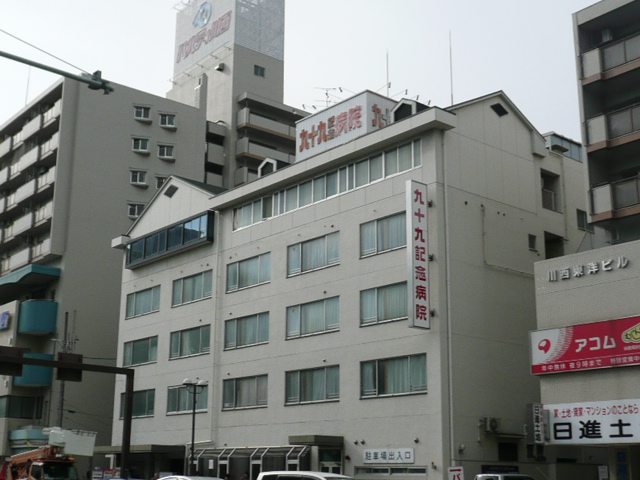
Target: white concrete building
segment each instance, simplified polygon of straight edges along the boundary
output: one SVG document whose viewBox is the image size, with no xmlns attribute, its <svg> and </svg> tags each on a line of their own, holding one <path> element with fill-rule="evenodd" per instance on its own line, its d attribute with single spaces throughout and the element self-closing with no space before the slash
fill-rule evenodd
<svg viewBox="0 0 640 480">
<path fill-rule="evenodd" d="M 209 382 L 198 396 L 195 430 L 197 469 L 205 475 L 238 477 L 247 470 L 253 479 L 261 469 L 320 469 L 347 473 L 359 479 L 447 478 L 448 466 L 463 465 L 466 476 L 496 468 L 532 473 L 547 471 L 557 458 L 541 458 L 526 435 L 526 404 L 539 403 L 539 381 L 529 373 L 528 332 L 535 328 L 533 264 L 538 260 L 578 251 L 586 233 L 577 225 L 584 208 L 583 163 L 560 153 L 578 145 L 553 133 L 542 137 L 502 91 L 446 109 L 392 100 L 367 91 L 297 123 L 299 159 L 294 164 L 217 196 L 207 186 L 172 176 L 127 233 L 112 243 L 125 249 L 117 364 L 136 368 L 132 465 L 149 477 L 155 471 L 181 471 L 190 446 L 193 400 L 182 383 L 186 377 Z M 122 418 L 114 414 L 113 452 L 121 442 Z M 119 403 L 125 384 L 117 383 L 115 400 Z"/>
</svg>

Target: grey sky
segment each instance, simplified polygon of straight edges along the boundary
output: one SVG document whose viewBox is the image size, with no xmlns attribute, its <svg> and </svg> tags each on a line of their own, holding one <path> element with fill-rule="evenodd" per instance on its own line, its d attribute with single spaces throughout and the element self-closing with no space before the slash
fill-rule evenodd
<svg viewBox="0 0 640 480">
<path fill-rule="evenodd" d="M 451 104 L 449 38 L 450 33 L 453 56 L 453 93 L 455 104 L 502 89 L 541 133 L 553 130 L 579 141 L 580 131 L 571 14 L 592 4 L 596 0 L 437 0 L 286 0 L 285 39 L 285 103 L 300 108 L 314 105 L 318 108 L 366 89 L 386 94 L 387 72 L 391 83 L 389 94 L 395 98 L 410 97 L 445 108 Z M 164 96 L 171 86 L 175 29 L 175 0 L 112 0 L 108 2 L 90 2 L 86 0 L 32 0 L 28 2 L 3 2 L 0 28 L 61 58 L 85 71 L 102 70 L 105 79 Z M 56 76 L 0 57 L 0 125 L 56 80 Z M 37 51 L 0 32 L 0 50 L 19 55 L 76 73 L 75 69 Z"/>
</svg>

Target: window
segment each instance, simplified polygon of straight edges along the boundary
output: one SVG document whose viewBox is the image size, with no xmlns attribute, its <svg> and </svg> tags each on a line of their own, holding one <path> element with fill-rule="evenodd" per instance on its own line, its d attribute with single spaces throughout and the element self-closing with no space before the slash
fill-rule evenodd
<svg viewBox="0 0 640 480">
<path fill-rule="evenodd" d="M 380 253 L 406 246 L 406 214 L 403 212 L 398 214 L 381 219 L 365 223 L 360 226 L 360 253 L 361 257 Z"/>
<path fill-rule="evenodd" d="M 339 231 L 331 234 L 304 242 L 292 245 L 288 247 L 288 266 L 287 275 L 290 276 L 321 268 L 339 263 Z"/>
<path fill-rule="evenodd" d="M 158 337 L 156 336 L 124 343 L 124 367 L 143 364 L 157 361 L 157 345 Z"/>
<path fill-rule="evenodd" d="M 157 286 L 127 295 L 126 318 L 130 318 L 136 316 L 141 315 L 159 310 L 160 302 L 160 286 Z"/>
<path fill-rule="evenodd" d="M 150 120 L 150 108 L 148 107 L 138 106 L 134 106 L 134 118 L 137 120 Z"/>
<path fill-rule="evenodd" d="M 133 138 L 133 149 L 135 152 L 139 152 L 148 153 L 148 139 L 144 138 Z"/>
<path fill-rule="evenodd" d="M 164 184 L 167 181 L 168 177 L 164 176 L 156 176 L 156 189 L 160 189 Z"/>
<path fill-rule="evenodd" d="M 268 342 L 269 338 L 269 312 L 264 312 L 259 314 L 225 321 L 225 349 L 229 349 Z"/>
<path fill-rule="evenodd" d="M 211 297 L 212 293 L 212 271 L 211 270 L 194 275 L 173 281 L 173 291 L 172 306 L 175 306 L 191 302 L 205 298 Z"/>
<path fill-rule="evenodd" d="M 132 202 L 127 204 L 128 206 L 128 216 L 132 218 L 136 218 L 140 216 L 144 209 L 145 205 L 146 204 Z"/>
<path fill-rule="evenodd" d="M 183 386 L 177 387 L 170 387 L 168 391 L 168 396 L 167 413 L 192 412 L 193 408 L 193 387 L 190 390 Z M 208 386 L 204 386 L 196 391 L 196 410 L 205 411 L 208 406 Z"/>
<path fill-rule="evenodd" d="M 542 198 L 542 204 L 543 208 L 561 213 L 560 192 L 560 177 L 555 174 L 541 170 Z"/>
<path fill-rule="evenodd" d="M 400 283 L 361 291 L 360 298 L 361 325 L 373 324 L 381 322 L 399 319 L 406 318 L 408 306 L 407 287 L 407 283 Z"/>
<path fill-rule="evenodd" d="M 171 128 L 175 127 L 175 115 L 173 114 L 160 113 L 160 126 L 163 127 L 167 128 Z"/>
<path fill-rule="evenodd" d="M 136 170 L 132 170 L 130 173 L 130 182 L 135 185 L 147 185 L 147 180 L 146 182 L 147 175 L 146 171 Z"/>
<path fill-rule="evenodd" d="M 254 65 L 254 75 L 257 76 L 265 78 L 265 67 L 257 66 L 259 65 Z"/>
<path fill-rule="evenodd" d="M 286 372 L 286 404 L 296 404 L 321 401 L 335 400 L 339 398 L 339 366 L 330 366 L 330 367 Z"/>
<path fill-rule="evenodd" d="M 154 416 L 155 389 L 150 389 L 146 390 L 137 391 L 133 393 L 133 400 L 132 417 Z M 125 402 L 125 393 L 121 393 L 120 419 L 124 418 Z"/>
<path fill-rule="evenodd" d="M 242 228 L 305 206 L 312 203 L 316 203 L 359 187 L 422 165 L 420 139 L 410 142 L 332 171 L 308 181 L 293 186 L 234 209 L 234 218 L 233 229 Z"/>
<path fill-rule="evenodd" d="M 361 397 L 373 397 L 397 394 L 426 392 L 427 388 L 426 363 L 426 353 L 409 356 L 361 362 Z"/>
<path fill-rule="evenodd" d="M 178 250 L 213 241 L 213 212 L 208 212 L 168 226 L 147 236 L 136 239 L 127 245 L 126 268 L 139 265 L 151 260 Z"/>
<path fill-rule="evenodd" d="M 271 268 L 270 253 L 266 253 L 252 258 L 230 264 L 227 267 L 227 292 L 235 291 L 244 288 L 265 283 L 270 281 L 270 272 Z"/>
<path fill-rule="evenodd" d="M 174 146 L 170 145 L 158 145 L 158 158 L 173 159 L 174 157 Z"/>
<path fill-rule="evenodd" d="M 328 299 L 287 307 L 287 338 L 293 338 L 320 332 L 336 330 L 339 328 L 339 297 L 334 297 Z"/>
<path fill-rule="evenodd" d="M 579 209 L 577 209 L 577 223 L 578 229 L 587 231 L 594 234 L 594 226 L 588 222 L 588 217 L 587 212 Z"/>
<path fill-rule="evenodd" d="M 528 237 L 528 246 L 529 250 L 538 252 L 537 251 L 537 239 L 536 235 L 529 234 Z"/>
<path fill-rule="evenodd" d="M 42 412 L 42 405 L 43 401 L 42 397 L 30 397 L 9 395 L 9 396 L 0 396 L 0 418 L 9 418 L 32 419 L 41 418 Z"/>
<path fill-rule="evenodd" d="M 210 325 L 193 328 L 171 333 L 170 358 L 176 358 L 206 353 L 210 352 Z"/>
<path fill-rule="evenodd" d="M 267 406 L 267 375 L 256 376 L 234 379 L 224 380 L 223 385 L 223 410 L 262 406 Z"/>
</svg>

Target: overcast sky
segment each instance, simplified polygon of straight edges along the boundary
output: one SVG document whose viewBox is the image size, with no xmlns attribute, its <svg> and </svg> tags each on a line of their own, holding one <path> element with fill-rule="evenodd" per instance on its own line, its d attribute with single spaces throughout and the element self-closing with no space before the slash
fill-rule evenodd
<svg viewBox="0 0 640 480">
<path fill-rule="evenodd" d="M 443 108 L 451 105 L 450 58 L 450 36 L 451 40 L 454 104 L 502 89 L 541 133 L 554 131 L 580 141 L 580 132 L 575 61 L 572 28 L 572 13 L 593 4 L 595 0 L 323 0 L 286 0 L 285 31 L 285 73 L 284 102 L 292 106 L 313 111 L 312 106 L 321 107 L 367 89 L 386 94 L 387 74 L 391 85 L 389 94 L 395 98 L 408 97 Z M 176 0 L 111 0 L 105 3 L 82 0 L 31 0 L 27 2 L 3 2 L 0 18 L 0 29 L 36 46 L 75 66 L 71 67 L 0 32 L 0 50 L 73 72 L 102 70 L 105 79 L 163 96 L 170 88 L 175 36 Z M 55 81 L 57 76 L 0 57 L 0 125 Z"/>
</svg>

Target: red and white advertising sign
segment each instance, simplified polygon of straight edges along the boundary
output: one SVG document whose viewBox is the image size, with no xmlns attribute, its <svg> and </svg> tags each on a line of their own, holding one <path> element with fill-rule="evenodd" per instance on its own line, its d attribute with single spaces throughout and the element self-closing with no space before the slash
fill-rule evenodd
<svg viewBox="0 0 640 480">
<path fill-rule="evenodd" d="M 448 470 L 448 480 L 464 480 L 464 472 L 463 467 L 449 467 Z"/>
<path fill-rule="evenodd" d="M 530 332 L 531 361 L 533 374 L 547 374 L 635 365 L 640 365 L 640 316 L 626 318 L 587 324 L 577 325 L 554 329 L 534 331 Z"/>
<path fill-rule="evenodd" d="M 561 445 L 586 444 L 638 443 L 640 439 L 640 399 L 623 399 L 619 400 L 564 404 L 545 404 L 543 408 L 549 412 L 549 422 L 548 426 L 549 434 L 548 444 Z"/>
<path fill-rule="evenodd" d="M 429 277 L 428 264 L 429 266 L 427 215 L 427 186 L 423 184 L 408 179 L 406 186 L 407 216 L 407 244 L 411 247 L 407 249 L 408 281 L 407 287 L 408 295 L 408 313 L 409 327 L 430 329 L 429 288 Z"/>
</svg>

